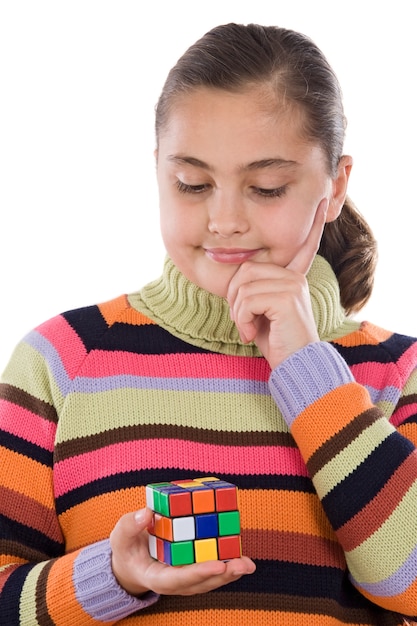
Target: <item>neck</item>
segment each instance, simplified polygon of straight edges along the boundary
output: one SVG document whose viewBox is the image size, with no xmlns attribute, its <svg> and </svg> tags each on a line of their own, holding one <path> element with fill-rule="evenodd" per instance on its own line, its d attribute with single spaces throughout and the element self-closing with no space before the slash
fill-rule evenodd
<svg viewBox="0 0 417 626">
<path fill-rule="evenodd" d="M 246 356 L 261 356 L 255 344 L 242 344 L 236 326 L 230 318 L 229 306 L 227 300 L 204 290 L 188 280 L 167 257 L 161 278 L 147 285 L 139 292 L 128 296 L 131 305 L 173 334 L 191 344 L 221 353 Z M 352 330 L 352 323 L 356 328 L 358 324 L 348 320 L 340 304 L 339 286 L 330 265 L 322 257 L 317 256 L 307 277 L 310 290 L 313 312 L 320 339 L 327 341 L 342 336 Z"/>
</svg>

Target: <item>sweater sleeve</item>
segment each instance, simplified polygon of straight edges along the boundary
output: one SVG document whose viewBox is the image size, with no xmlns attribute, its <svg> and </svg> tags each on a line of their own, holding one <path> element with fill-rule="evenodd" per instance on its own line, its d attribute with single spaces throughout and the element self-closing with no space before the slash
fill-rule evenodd
<svg viewBox="0 0 417 626">
<path fill-rule="evenodd" d="M 409 616 L 417 615 L 417 463 L 416 442 L 400 433 L 379 408 L 373 404 L 366 388 L 355 381 L 345 361 L 330 343 L 318 342 L 309 345 L 293 355 L 274 370 L 270 378 L 271 392 L 287 423 L 304 459 L 322 505 L 344 551 L 352 582 L 363 595 L 384 608 Z M 417 393 L 417 387 L 411 376 L 405 388 L 408 399 Z M 404 406 L 411 406 L 403 394 L 401 402 Z M 411 413 L 408 419 L 416 419 Z"/>
<path fill-rule="evenodd" d="M 55 506 L 53 486 L 53 452 L 59 412 L 65 397 L 65 376 L 52 376 L 50 364 L 60 362 L 65 363 L 64 349 L 60 354 L 48 339 L 48 332 L 59 338 L 72 334 L 61 317 L 30 333 L 17 347 L 2 377 L 0 386 L 0 625 L 13 626 L 46 623 L 62 626 L 69 624 L 112 624 L 157 601 L 157 595 L 150 592 L 138 599 L 125 592 L 119 585 L 112 572 L 110 547 L 107 539 L 67 554 Z M 85 356 L 84 348 L 74 340 L 66 346 L 74 369 Z"/>
</svg>

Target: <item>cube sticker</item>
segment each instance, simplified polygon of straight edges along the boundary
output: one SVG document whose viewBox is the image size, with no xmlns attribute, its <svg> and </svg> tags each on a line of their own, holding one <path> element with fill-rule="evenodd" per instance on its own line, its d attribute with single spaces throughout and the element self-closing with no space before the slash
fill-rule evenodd
<svg viewBox="0 0 417 626">
<path fill-rule="evenodd" d="M 184 480 L 147 484 L 146 489 L 146 504 L 153 512 L 152 522 L 149 528 L 149 551 L 153 558 L 169 565 L 178 566 L 210 560 L 228 560 L 241 557 L 241 536 L 240 515 L 238 507 L 238 491 L 235 485 L 215 477 L 205 477 Z"/>
</svg>

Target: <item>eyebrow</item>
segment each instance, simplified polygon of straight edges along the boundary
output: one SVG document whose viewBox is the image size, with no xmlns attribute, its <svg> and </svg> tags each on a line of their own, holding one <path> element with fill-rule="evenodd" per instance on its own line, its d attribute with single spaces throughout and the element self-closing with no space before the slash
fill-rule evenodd
<svg viewBox="0 0 417 626">
<path fill-rule="evenodd" d="M 280 158 L 268 158 L 255 161 L 241 167 L 242 170 L 247 171 L 251 171 L 259 169 L 264 169 L 272 167 L 277 168 L 293 167 L 299 164 L 298 162 L 293 160 L 288 160 Z M 204 169 L 211 172 L 213 169 L 210 165 L 199 159 L 191 156 L 169 155 L 168 160 L 175 163 L 182 164 L 187 164 Z"/>
</svg>

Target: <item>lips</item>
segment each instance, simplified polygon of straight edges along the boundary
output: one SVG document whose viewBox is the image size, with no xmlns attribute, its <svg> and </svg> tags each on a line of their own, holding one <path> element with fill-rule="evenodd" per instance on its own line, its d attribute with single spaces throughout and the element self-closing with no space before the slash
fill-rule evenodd
<svg viewBox="0 0 417 626">
<path fill-rule="evenodd" d="M 206 255 L 212 260 L 219 263 L 228 264 L 240 264 L 248 260 L 258 253 L 260 249 L 248 249 L 232 248 L 228 249 L 222 248 L 206 248 L 205 251 Z"/>
</svg>

